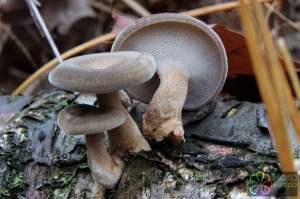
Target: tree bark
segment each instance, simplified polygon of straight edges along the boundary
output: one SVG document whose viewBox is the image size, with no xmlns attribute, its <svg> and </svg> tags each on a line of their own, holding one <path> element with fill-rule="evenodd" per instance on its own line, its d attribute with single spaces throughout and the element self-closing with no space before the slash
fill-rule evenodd
<svg viewBox="0 0 300 199">
<path fill-rule="evenodd" d="M 76 137 L 67 135 L 56 126 L 56 117 L 59 110 L 71 103 L 81 103 L 94 104 L 95 98 L 82 96 L 58 90 L 43 91 L 29 100 L 24 100 L 24 105 L 16 106 L 16 111 L 11 111 L 12 116 L 4 126 L 0 134 L 0 192 L 1 198 L 102 198 L 214 198 L 248 198 L 247 182 L 251 174 L 259 171 L 270 172 L 279 172 L 279 167 L 268 131 L 268 125 L 265 118 L 262 104 L 219 99 L 215 110 L 202 121 L 195 121 L 185 126 L 185 143 L 175 147 L 170 141 L 157 142 L 150 142 L 153 151 L 136 154 L 128 154 L 126 161 L 126 167 L 118 185 L 113 190 L 106 190 L 93 182 L 87 163 L 85 141 L 83 136 Z M 0 116 L 6 115 L 3 107 L 14 107 L 14 102 L 19 102 L 20 97 L 0 96 Z M 136 107 L 132 109 L 131 114 L 139 126 L 147 105 L 134 101 Z M 184 121 L 197 117 L 204 112 L 194 113 L 187 112 L 182 115 Z M 293 130 L 291 129 L 292 142 L 295 157 L 299 157 L 299 151 L 296 147 Z"/>
</svg>

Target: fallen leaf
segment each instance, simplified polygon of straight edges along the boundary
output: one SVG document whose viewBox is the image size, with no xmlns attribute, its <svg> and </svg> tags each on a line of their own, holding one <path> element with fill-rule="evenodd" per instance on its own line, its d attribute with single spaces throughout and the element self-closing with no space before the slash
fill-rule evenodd
<svg viewBox="0 0 300 199">
<path fill-rule="evenodd" d="M 228 76 L 229 78 L 233 78 L 237 75 L 254 75 L 254 73 L 252 69 L 252 65 L 249 54 L 246 42 L 246 37 L 242 34 L 224 27 L 224 26 L 218 24 L 214 24 L 209 26 L 218 34 L 226 50 L 228 61 Z M 297 72 L 300 72 L 300 62 L 293 60 Z M 281 62 L 283 63 L 282 59 Z"/>
</svg>

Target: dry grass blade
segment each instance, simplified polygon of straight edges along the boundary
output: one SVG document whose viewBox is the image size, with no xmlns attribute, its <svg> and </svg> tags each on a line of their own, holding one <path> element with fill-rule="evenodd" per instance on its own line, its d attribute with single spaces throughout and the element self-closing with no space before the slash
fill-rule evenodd
<svg viewBox="0 0 300 199">
<path fill-rule="evenodd" d="M 124 14 L 124 13 L 117 9 L 107 5 L 98 1 L 92 0 L 87 0 L 87 2 L 90 6 L 94 7 L 94 8 L 112 15 L 115 13 L 120 14 Z"/>
<path fill-rule="evenodd" d="M 121 0 L 125 3 L 133 10 L 138 14 L 141 16 L 147 16 L 151 14 L 151 13 L 140 4 L 134 0 Z"/>
<path fill-rule="evenodd" d="M 247 41 L 250 54 L 259 88 L 262 98 L 267 110 L 267 114 L 272 130 L 276 148 L 278 152 L 278 156 L 281 166 L 282 171 L 289 172 L 295 171 L 293 163 L 293 159 L 290 142 L 288 135 L 286 120 L 283 109 L 282 105 L 282 100 L 278 91 L 282 85 L 280 85 L 273 81 L 275 76 L 279 74 L 275 72 L 269 73 L 268 65 L 276 61 L 265 62 L 260 46 L 256 29 L 252 27 L 258 27 L 258 29 L 262 29 L 263 39 L 267 48 L 275 48 L 270 43 L 270 34 L 268 34 L 267 25 L 261 27 L 262 24 L 265 23 L 264 18 L 262 15 L 261 7 L 260 9 L 255 2 L 252 5 L 256 14 L 252 14 L 250 6 L 245 0 L 240 0 L 240 16 L 243 28 L 245 33 L 248 37 L 248 41 Z M 272 52 L 267 50 L 267 56 L 271 58 L 277 55 Z M 279 60 L 276 56 L 274 60 Z M 269 39 L 264 38 L 267 36 Z"/>
<path fill-rule="evenodd" d="M 112 14 L 112 9 L 111 7 L 106 5 L 106 4 L 96 1 L 92 0 L 87 0 L 87 3 L 92 6 L 104 12 Z"/>
<path fill-rule="evenodd" d="M 36 63 L 30 53 L 27 49 L 25 45 L 23 43 L 11 30 L 11 29 L 0 20 L 0 28 L 1 28 L 6 32 L 7 32 L 9 36 L 16 44 L 20 49 L 31 64 L 34 69 L 36 70 L 38 67 Z"/>
<path fill-rule="evenodd" d="M 239 7 L 239 3 L 238 1 L 235 1 L 231 2 L 223 3 L 219 4 L 196 9 L 183 12 L 181 13 L 194 17 L 209 14 L 214 13 L 220 11 L 230 10 Z M 273 0 L 271 0 L 258 0 L 258 2 L 269 2 Z"/>
<path fill-rule="evenodd" d="M 252 1 L 253 8 L 254 12 L 254 16 L 256 16 L 257 23 L 259 28 L 262 32 L 262 37 L 266 47 L 266 57 L 268 61 L 268 66 L 269 66 L 268 70 L 271 74 L 273 83 L 275 87 L 276 93 L 280 101 L 282 110 L 285 110 L 287 107 L 288 115 L 291 120 L 296 132 L 298 140 L 298 146 L 300 143 L 300 126 L 297 109 L 295 105 L 291 90 L 290 89 L 289 84 L 276 52 L 275 44 L 272 39 L 270 31 L 269 31 L 267 22 L 264 18 L 263 11 L 260 5 L 256 1 Z"/>
<path fill-rule="evenodd" d="M 300 32 L 300 26 L 294 22 L 289 19 L 281 13 L 277 11 L 268 3 L 264 3 L 265 6 L 273 13 L 279 18 L 285 22 L 291 27 Z"/>
<path fill-rule="evenodd" d="M 286 45 L 284 40 L 281 37 L 278 41 L 278 46 L 282 56 L 288 73 L 288 75 L 290 79 L 292 84 L 293 90 L 295 93 L 298 101 L 300 102 L 300 88 L 299 79 L 296 72 L 294 64 L 293 64 L 291 56 Z"/>
</svg>

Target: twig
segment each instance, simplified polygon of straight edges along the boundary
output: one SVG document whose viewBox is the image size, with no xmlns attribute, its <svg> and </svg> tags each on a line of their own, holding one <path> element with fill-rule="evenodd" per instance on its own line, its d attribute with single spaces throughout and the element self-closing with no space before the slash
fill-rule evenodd
<svg viewBox="0 0 300 199">
<path fill-rule="evenodd" d="M 102 36 L 84 43 L 66 52 L 61 55 L 63 59 L 66 59 L 79 53 L 83 51 L 99 44 L 100 43 L 106 42 L 114 39 L 117 36 L 113 33 L 109 33 L 107 34 Z M 12 95 L 16 95 L 20 93 L 26 88 L 36 79 L 39 77 L 45 72 L 55 67 L 58 63 L 58 59 L 56 58 L 55 58 L 43 66 L 28 78 L 12 93 Z"/>
<path fill-rule="evenodd" d="M 104 12 L 106 12 L 110 14 L 112 14 L 114 12 L 118 13 L 122 13 L 122 12 L 100 2 L 93 0 L 87 0 L 88 4 L 89 4 L 95 8 L 96 8 Z"/>
<path fill-rule="evenodd" d="M 38 68 L 37 64 L 36 63 L 28 50 L 21 40 L 13 33 L 9 27 L 0 20 L 0 28 L 1 28 L 6 32 L 7 32 L 9 36 L 16 44 L 20 49 L 25 56 L 31 64 L 34 69 L 37 70 Z"/>
<path fill-rule="evenodd" d="M 273 1 L 275 2 L 271 2 L 273 3 L 269 5 L 273 8 L 273 9 L 268 8 L 267 11 L 266 16 L 265 17 L 268 22 L 269 20 L 269 19 L 272 13 L 272 11 L 274 8 L 277 4 L 278 1 Z"/>
<path fill-rule="evenodd" d="M 151 13 L 140 4 L 134 0 L 121 0 L 125 3 L 133 10 L 138 14 L 141 16 L 144 16 L 142 17 L 150 15 Z"/>
<path fill-rule="evenodd" d="M 286 17 L 286 16 L 281 13 L 277 11 L 268 3 L 264 3 L 264 5 L 274 13 L 278 17 L 285 22 L 290 26 L 296 30 L 300 32 L 300 26 Z"/>
<path fill-rule="evenodd" d="M 234 1 L 232 2 L 231 2 L 219 4 L 196 9 L 183 12 L 182 13 L 193 17 L 210 14 L 220 11 L 230 10 L 236 8 L 240 7 L 238 6 L 240 5 L 238 1 Z M 258 0 L 258 2 L 268 2 L 273 0 Z"/>
</svg>

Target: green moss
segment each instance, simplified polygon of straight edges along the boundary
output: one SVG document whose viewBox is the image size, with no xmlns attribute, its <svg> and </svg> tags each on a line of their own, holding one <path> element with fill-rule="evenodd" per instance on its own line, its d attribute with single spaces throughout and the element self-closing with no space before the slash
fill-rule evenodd
<svg viewBox="0 0 300 199">
<path fill-rule="evenodd" d="M 200 172 L 196 171 L 194 174 L 194 179 L 196 182 L 200 182 L 203 180 L 203 176 L 204 177 L 202 172 Z"/>
<path fill-rule="evenodd" d="M 232 108 L 227 114 L 226 116 L 228 117 L 232 116 L 236 113 L 238 109 L 234 108 Z"/>
<path fill-rule="evenodd" d="M 6 197 L 10 197 L 11 195 L 9 190 L 4 188 L 0 188 L 0 196 Z"/>
<path fill-rule="evenodd" d="M 40 175 L 41 174 L 37 171 L 36 171 L 34 176 L 36 177 L 34 178 L 38 178 Z"/>
<path fill-rule="evenodd" d="M 66 100 L 63 104 L 64 108 L 65 107 L 69 106 L 69 104 Z"/>
<path fill-rule="evenodd" d="M 183 199 L 183 197 L 184 196 L 180 195 L 176 198 L 179 199 Z"/>
<path fill-rule="evenodd" d="M 20 172 L 15 178 L 12 184 L 12 188 L 19 188 L 23 189 L 27 184 L 24 180 L 23 178 L 23 176 L 24 178 L 23 173 Z"/>
</svg>

